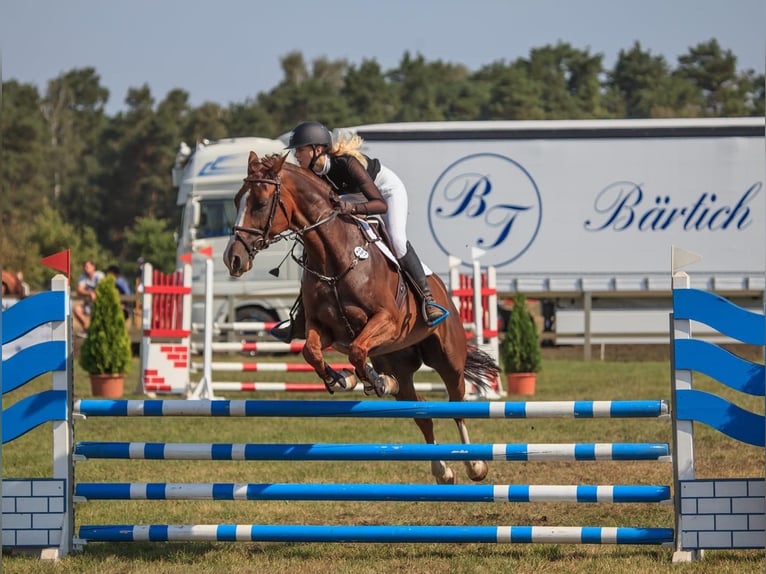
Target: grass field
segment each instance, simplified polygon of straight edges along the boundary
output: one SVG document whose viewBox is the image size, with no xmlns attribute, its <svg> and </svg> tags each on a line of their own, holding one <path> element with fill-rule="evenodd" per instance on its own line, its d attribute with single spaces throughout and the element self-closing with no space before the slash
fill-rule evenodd
<svg viewBox="0 0 766 574">
<path fill-rule="evenodd" d="M 764 551 L 709 552 L 703 562 L 689 565 L 671 565 L 672 549 L 655 547 L 562 545 L 231 543 L 94 543 L 58 563 L 45 563 L 25 556 L 4 556 L 3 566 L 6 573 L 213 573 L 288 572 L 292 573 L 475 572 L 562 572 L 569 573 L 658 572 L 707 572 L 721 574 L 765 571 Z M 208 501 L 94 501 L 77 506 L 77 524 L 217 524 L 221 523 L 332 524 L 611 526 L 673 527 L 672 506 L 642 504 L 403 503 Z M 422 439 L 413 421 L 390 419 L 349 419 L 93 418 L 76 422 L 76 440 L 266 443 L 360 442 L 419 443 Z M 88 461 L 76 464 L 77 481 L 190 482 L 312 482 L 431 483 L 428 462 L 276 462 Z M 585 363 L 572 353 L 546 352 L 534 400 L 669 399 L 669 366 L 667 360 L 633 360 L 629 357 Z M 549 419 L 545 420 L 468 420 L 474 443 L 619 442 L 671 442 L 669 421 L 640 419 L 604 420 Z M 671 464 L 650 462 L 502 463 L 491 463 L 486 484 L 672 484 Z M 695 432 L 698 477 L 763 477 L 764 450 L 736 443 L 700 425 Z M 42 477 L 51 474 L 49 428 L 41 428 L 8 445 L 3 452 L 4 477 Z M 749 410 L 763 414 L 763 400 L 723 391 L 717 383 L 697 376 L 696 386 L 717 391 Z M 442 443 L 459 442 L 453 421 L 436 420 L 437 438 Z M 76 368 L 76 397 L 90 396 L 87 377 Z M 227 398 L 285 399 L 285 395 L 227 393 Z M 461 483 L 467 482 L 461 463 L 451 463 Z M 132 390 L 139 367 L 135 364 L 126 388 Z M 362 394 L 335 395 L 336 400 L 359 400 Z M 326 399 L 326 395 L 314 393 L 287 398 Z M 31 387 L 39 389 L 50 383 L 44 377 Z M 263 373 L 262 380 L 278 380 L 273 373 Z M 14 393 L 3 400 L 14 403 L 21 395 Z M 431 393 L 429 400 L 443 400 L 441 393 Z"/>
</svg>

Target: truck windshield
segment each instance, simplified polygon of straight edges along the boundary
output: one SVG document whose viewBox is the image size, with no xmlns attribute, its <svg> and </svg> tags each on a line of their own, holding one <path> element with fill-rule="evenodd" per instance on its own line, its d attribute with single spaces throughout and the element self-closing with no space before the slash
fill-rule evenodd
<svg viewBox="0 0 766 574">
<path fill-rule="evenodd" d="M 236 218 L 236 211 L 232 200 L 228 198 L 224 199 L 204 199 L 200 201 L 200 214 L 199 225 L 197 231 L 197 238 L 226 236 L 230 235 L 232 227 Z"/>
</svg>

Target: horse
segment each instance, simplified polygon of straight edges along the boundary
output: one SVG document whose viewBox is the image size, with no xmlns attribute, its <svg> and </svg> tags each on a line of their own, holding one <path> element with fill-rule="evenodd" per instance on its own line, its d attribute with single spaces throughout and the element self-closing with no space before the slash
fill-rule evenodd
<svg viewBox="0 0 766 574">
<path fill-rule="evenodd" d="M 421 315 L 418 297 L 409 289 L 397 264 L 389 258 L 354 216 L 340 214 L 333 200 L 332 190 L 326 182 L 310 171 L 285 162 L 287 155 L 259 158 L 255 152 L 250 152 L 246 178 L 234 199 L 237 215 L 223 258 L 231 276 L 239 277 L 251 269 L 253 257 L 273 243 L 288 238 L 303 246 L 303 257 L 292 256 L 303 269 L 301 294 L 306 316 L 306 339 L 302 354 L 332 394 L 337 390 L 351 390 L 361 379 L 366 394 L 393 395 L 396 400 L 423 401 L 423 397 L 415 390 L 413 375 L 424 363 L 434 369 L 442 379 L 450 401 L 464 401 L 466 380 L 485 391 L 500 371 L 492 356 L 476 348 L 468 346 L 464 326 L 443 282 L 435 273 L 428 277 L 430 287 L 437 302 L 450 311 L 449 317 L 435 326 L 429 326 Z M 354 368 L 354 373 L 345 370 L 337 372 L 325 362 L 322 351 L 330 347 L 346 355 Z M 438 484 L 455 484 L 455 473 L 442 461 L 431 461 L 431 472 Z M 474 481 L 482 481 L 489 471 L 486 461 L 465 461 L 467 476 Z M 431 419 L 414 418 L 427 444 L 435 444 L 434 425 Z M 462 444 L 469 444 L 470 440 L 464 419 L 455 419 Z"/>
<path fill-rule="evenodd" d="M 23 298 L 28 294 L 28 289 L 23 280 L 23 275 L 20 271 L 15 273 L 4 269 L 1 274 L 2 276 L 2 297 Z"/>
</svg>

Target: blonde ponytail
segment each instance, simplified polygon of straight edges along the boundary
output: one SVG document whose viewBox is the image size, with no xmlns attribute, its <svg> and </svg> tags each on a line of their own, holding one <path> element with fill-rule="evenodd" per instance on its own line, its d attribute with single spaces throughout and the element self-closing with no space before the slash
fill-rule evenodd
<svg viewBox="0 0 766 574">
<path fill-rule="evenodd" d="M 344 155 L 353 157 L 359 161 L 366 170 L 367 166 L 367 158 L 362 154 L 361 149 L 364 141 L 359 135 L 344 131 L 335 140 L 335 142 L 330 151 L 330 155 L 335 156 L 339 156 Z"/>
</svg>

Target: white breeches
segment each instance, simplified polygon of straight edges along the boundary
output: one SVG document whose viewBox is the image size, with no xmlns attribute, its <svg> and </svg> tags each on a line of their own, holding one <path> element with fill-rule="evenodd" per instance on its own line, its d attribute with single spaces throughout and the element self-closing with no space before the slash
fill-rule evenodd
<svg viewBox="0 0 766 574">
<path fill-rule="evenodd" d="M 380 215 L 389 233 L 393 246 L 395 256 L 401 259 L 407 252 L 407 241 L 406 228 L 408 212 L 408 198 L 405 186 L 399 177 L 391 170 L 381 164 L 381 169 L 374 181 L 387 203 L 388 208 L 385 214 Z M 359 201 L 360 195 L 350 193 L 347 197 L 342 195 L 341 199 L 353 201 Z"/>
</svg>

